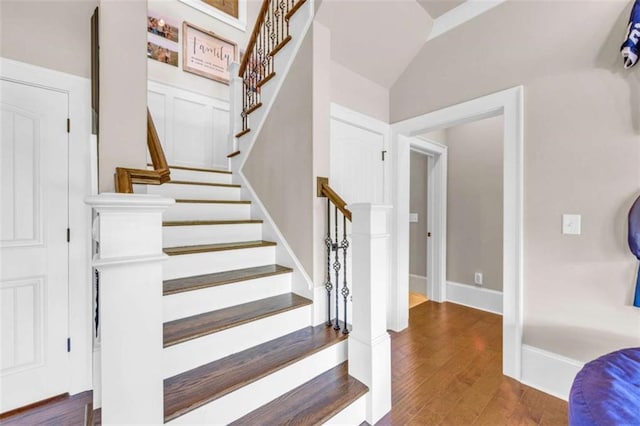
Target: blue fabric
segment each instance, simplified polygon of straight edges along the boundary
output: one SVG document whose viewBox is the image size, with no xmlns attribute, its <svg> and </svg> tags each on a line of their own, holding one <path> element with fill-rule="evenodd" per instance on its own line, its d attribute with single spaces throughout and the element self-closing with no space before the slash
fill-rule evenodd
<svg viewBox="0 0 640 426">
<path fill-rule="evenodd" d="M 638 60 L 639 55 L 640 33 L 640 0 L 635 0 L 630 17 L 626 37 L 624 42 L 621 47 L 621 51 L 623 58 L 625 68 L 629 68 L 635 65 Z"/>
<path fill-rule="evenodd" d="M 630 209 L 628 217 L 628 242 L 631 252 L 640 260 L 640 197 L 638 197 Z M 640 267 L 637 276 L 634 303 L 634 307 L 640 307 Z"/>
<path fill-rule="evenodd" d="M 640 348 L 628 348 L 608 354 L 586 364 L 576 377 L 571 389 L 569 401 L 569 426 L 576 426 L 625 426 L 640 425 Z"/>
</svg>

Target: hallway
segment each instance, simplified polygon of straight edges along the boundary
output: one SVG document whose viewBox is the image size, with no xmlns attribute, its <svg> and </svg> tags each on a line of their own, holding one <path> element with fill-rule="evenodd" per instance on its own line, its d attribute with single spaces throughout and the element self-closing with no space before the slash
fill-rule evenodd
<svg viewBox="0 0 640 426">
<path fill-rule="evenodd" d="M 410 310 L 409 328 L 399 333 L 392 333 L 392 411 L 380 421 L 379 425 L 524 425 L 567 425 L 567 403 L 501 375 L 501 341 L 502 337 L 501 316 L 449 303 L 440 304 L 429 301 Z"/>
</svg>

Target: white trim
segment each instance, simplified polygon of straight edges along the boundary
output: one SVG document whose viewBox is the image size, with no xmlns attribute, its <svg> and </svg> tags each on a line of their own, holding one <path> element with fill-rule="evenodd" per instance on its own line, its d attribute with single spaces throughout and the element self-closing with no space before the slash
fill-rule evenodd
<svg viewBox="0 0 640 426">
<path fill-rule="evenodd" d="M 431 30 L 427 38 L 427 42 L 461 25 L 490 10 L 506 1 L 507 0 L 467 0 L 458 6 L 442 15 L 434 20 Z"/>
<path fill-rule="evenodd" d="M 427 268 L 432 278 L 428 283 L 427 296 L 431 301 L 442 302 L 446 300 L 446 270 L 447 214 L 447 185 L 448 163 L 448 147 L 440 143 L 420 137 L 410 138 L 410 149 L 428 156 L 428 165 L 429 175 L 427 193 L 427 202 L 428 210 L 427 222 L 432 236 L 427 239 Z"/>
<path fill-rule="evenodd" d="M 0 57 L 0 72 L 2 77 L 16 82 L 67 93 L 69 101 L 69 117 L 71 121 L 71 130 L 69 134 L 69 226 L 71 230 L 71 240 L 69 244 L 69 335 L 72 341 L 72 350 L 69 355 L 70 363 L 70 378 L 69 393 L 74 394 L 92 388 L 92 326 L 93 322 L 91 274 L 91 209 L 84 202 L 84 198 L 97 190 L 91 182 L 96 182 L 97 166 L 91 154 L 96 151 L 95 138 L 91 136 L 90 80 L 85 78 L 13 60 Z"/>
<path fill-rule="evenodd" d="M 522 383 L 564 400 L 568 401 L 570 390 L 574 379 L 576 375 L 583 367 L 584 363 L 544 350 L 524 344 L 522 346 L 522 375 L 521 379 Z"/>
<path fill-rule="evenodd" d="M 330 102 L 330 118 L 368 131 L 383 135 L 383 148 L 388 154 L 391 149 L 391 125 L 385 122 L 366 115 L 338 104 Z M 391 195 L 391 171 L 390 167 L 391 161 L 387 161 L 390 155 L 387 155 L 386 159 L 383 163 L 383 199 L 380 203 L 385 204 L 389 203 Z"/>
<path fill-rule="evenodd" d="M 428 293 L 427 294 L 428 278 L 425 276 L 423 276 L 415 274 L 409 274 L 409 279 L 410 283 L 409 286 L 410 292 L 413 287 L 414 291 L 416 287 L 420 289 L 420 293 L 425 295 L 426 297 Z M 414 285 L 411 284 L 412 280 L 414 283 Z"/>
<path fill-rule="evenodd" d="M 238 9 L 238 18 L 235 18 L 199 0 L 178 0 L 183 3 L 224 23 L 245 32 L 247 28 L 247 0 L 239 0 Z"/>
<path fill-rule="evenodd" d="M 449 281 L 447 281 L 447 301 L 453 303 L 493 313 L 502 315 L 503 303 L 503 297 L 502 292 L 473 285 L 465 284 Z"/>
<path fill-rule="evenodd" d="M 521 357 L 523 310 L 522 294 L 524 285 L 523 263 L 523 216 L 524 176 L 523 163 L 524 141 L 524 117 L 523 112 L 524 90 L 521 85 L 393 124 L 393 133 L 397 140 L 397 149 L 394 155 L 395 176 L 394 191 L 396 238 L 394 242 L 395 255 L 394 264 L 397 286 L 392 289 L 398 304 L 392 316 L 402 321 L 408 314 L 397 309 L 401 302 L 397 297 L 405 292 L 408 287 L 408 272 L 404 267 L 409 243 L 408 234 L 408 221 L 409 207 L 407 190 L 408 184 L 408 171 L 410 143 L 409 138 L 435 130 L 503 114 L 504 118 L 504 180 L 503 235 L 503 373 L 520 381 L 521 375 Z M 391 297 L 392 304 L 395 298 Z"/>
</svg>

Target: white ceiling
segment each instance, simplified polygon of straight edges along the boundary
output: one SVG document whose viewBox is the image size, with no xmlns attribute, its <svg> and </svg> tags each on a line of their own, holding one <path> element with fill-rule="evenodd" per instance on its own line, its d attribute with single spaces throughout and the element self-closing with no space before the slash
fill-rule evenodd
<svg viewBox="0 0 640 426">
<path fill-rule="evenodd" d="M 433 24 L 433 19 L 416 0 L 323 0 L 315 19 L 331 31 L 331 52 L 332 60 L 373 81 L 386 88 L 390 88 L 399 77 L 424 44 Z"/>
<path fill-rule="evenodd" d="M 445 13 L 453 9 L 462 4 L 466 0 L 416 0 L 427 12 L 431 17 L 432 19 L 436 19 Z"/>
</svg>

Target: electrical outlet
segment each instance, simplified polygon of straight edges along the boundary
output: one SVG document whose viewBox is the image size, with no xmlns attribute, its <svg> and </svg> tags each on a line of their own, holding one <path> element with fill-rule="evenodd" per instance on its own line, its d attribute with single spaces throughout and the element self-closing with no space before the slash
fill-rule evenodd
<svg viewBox="0 0 640 426">
<path fill-rule="evenodd" d="M 474 283 L 477 285 L 482 285 L 483 283 L 483 274 L 480 272 L 476 272 L 474 276 Z"/>
</svg>

